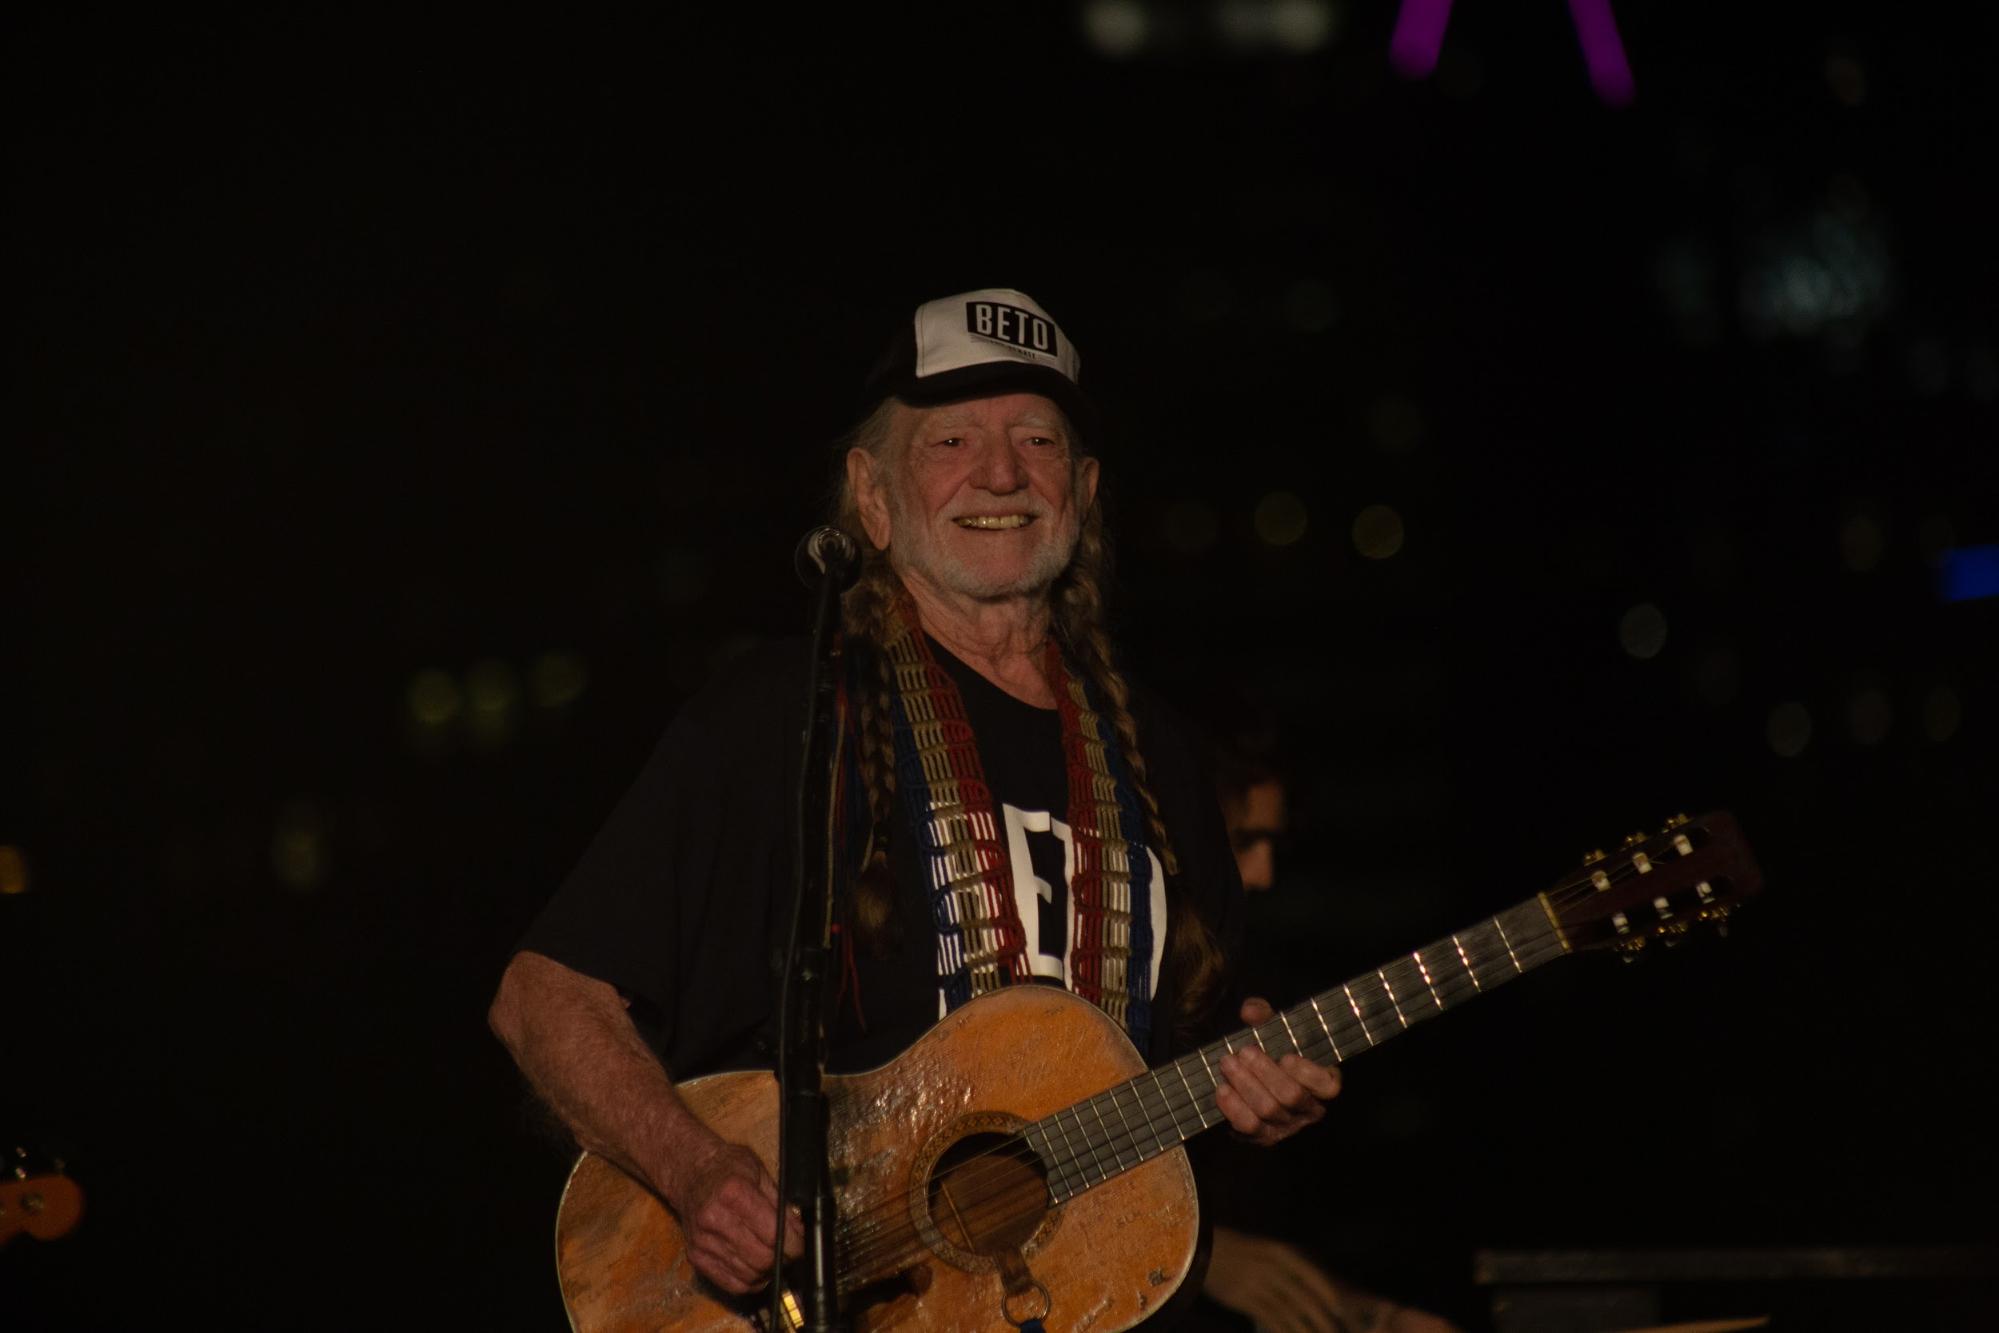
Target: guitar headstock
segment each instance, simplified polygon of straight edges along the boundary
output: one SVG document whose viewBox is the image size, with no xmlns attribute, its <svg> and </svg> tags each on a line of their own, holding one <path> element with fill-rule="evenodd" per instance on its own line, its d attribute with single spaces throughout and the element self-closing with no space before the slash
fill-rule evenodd
<svg viewBox="0 0 1999 1333">
<path fill-rule="evenodd" d="M 1692 817 L 1677 814 L 1656 834 L 1633 833 L 1614 853 L 1592 851 L 1579 869 L 1542 895 L 1571 950 L 1614 949 L 1630 960 L 1655 938 L 1670 947 L 1698 923 L 1723 924 L 1739 904 L 1762 888 L 1762 875 L 1734 817 L 1723 811 Z"/>
</svg>

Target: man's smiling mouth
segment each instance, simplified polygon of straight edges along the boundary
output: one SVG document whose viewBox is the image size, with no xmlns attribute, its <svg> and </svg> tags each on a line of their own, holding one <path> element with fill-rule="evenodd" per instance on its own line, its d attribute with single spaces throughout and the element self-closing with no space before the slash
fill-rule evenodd
<svg viewBox="0 0 1999 1333">
<path fill-rule="evenodd" d="M 1034 516 L 1025 514 L 1008 514 L 1004 515 L 965 515 L 954 517 L 953 522 L 962 527 L 975 530 L 996 531 L 1022 528 L 1034 521 Z"/>
</svg>

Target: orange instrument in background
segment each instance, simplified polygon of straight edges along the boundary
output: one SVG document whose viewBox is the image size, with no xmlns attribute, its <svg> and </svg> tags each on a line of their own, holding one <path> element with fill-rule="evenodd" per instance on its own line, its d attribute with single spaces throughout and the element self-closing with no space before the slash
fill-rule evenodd
<svg viewBox="0 0 1999 1333">
<path fill-rule="evenodd" d="M 24 1148 L 15 1147 L 0 1182 L 0 1245 L 6 1244 L 22 1231 L 41 1241 L 63 1236 L 75 1227 L 83 1212 L 83 1191 L 64 1173 L 61 1161 L 44 1162 Z"/>
</svg>

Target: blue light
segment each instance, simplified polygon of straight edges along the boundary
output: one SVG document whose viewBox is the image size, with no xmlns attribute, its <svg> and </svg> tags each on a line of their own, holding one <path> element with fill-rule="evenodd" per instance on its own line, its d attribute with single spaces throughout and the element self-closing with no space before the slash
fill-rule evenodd
<svg viewBox="0 0 1999 1333">
<path fill-rule="evenodd" d="M 1999 596 L 1999 544 L 1948 549 L 1941 555 L 1940 588 L 1942 599 L 1948 603 Z"/>
</svg>

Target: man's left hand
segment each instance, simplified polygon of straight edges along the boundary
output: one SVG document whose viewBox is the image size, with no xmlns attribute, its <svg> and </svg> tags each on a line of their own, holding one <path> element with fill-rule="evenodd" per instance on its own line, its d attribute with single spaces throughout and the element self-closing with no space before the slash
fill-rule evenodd
<svg viewBox="0 0 1999 1333">
<path fill-rule="evenodd" d="M 1341 1080 L 1336 1068 L 1325 1068 L 1297 1054 L 1288 1054 L 1276 1062 L 1253 1044 L 1221 1058 L 1219 1067 L 1224 1079 L 1216 1093 L 1217 1106 L 1237 1133 L 1265 1147 L 1276 1143 L 1323 1117 L 1326 1102 L 1339 1093 Z M 1244 1023 L 1256 1027 L 1275 1017 L 1269 1002 L 1254 996 L 1243 1003 L 1239 1014 Z"/>
</svg>

